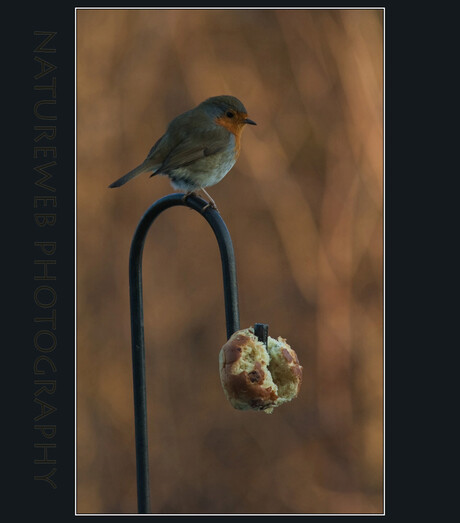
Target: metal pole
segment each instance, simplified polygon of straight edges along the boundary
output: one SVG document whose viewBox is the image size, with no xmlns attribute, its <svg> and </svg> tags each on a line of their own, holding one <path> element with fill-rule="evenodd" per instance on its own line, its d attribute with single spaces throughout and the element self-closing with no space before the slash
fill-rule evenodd
<svg viewBox="0 0 460 523">
<path fill-rule="evenodd" d="M 145 366 L 145 353 L 142 288 L 142 256 L 145 239 L 151 225 L 159 214 L 170 207 L 180 205 L 192 208 L 204 217 L 214 231 L 219 247 L 222 265 L 227 335 L 228 339 L 239 327 L 239 315 L 237 282 L 235 261 L 233 247 L 230 235 L 226 226 L 218 211 L 210 207 L 203 211 L 207 204 L 205 200 L 192 195 L 184 199 L 185 194 L 171 194 L 157 201 L 149 208 L 141 219 L 135 231 L 131 246 L 129 261 L 130 307 L 131 315 L 132 351 L 135 427 L 136 459 L 138 499 L 138 513 L 150 513 L 149 466 L 148 451 L 147 412 Z"/>
<path fill-rule="evenodd" d="M 258 338 L 265 346 L 265 347 L 268 351 L 268 324 L 259 323 L 255 323 L 254 326 L 254 333 Z"/>
</svg>

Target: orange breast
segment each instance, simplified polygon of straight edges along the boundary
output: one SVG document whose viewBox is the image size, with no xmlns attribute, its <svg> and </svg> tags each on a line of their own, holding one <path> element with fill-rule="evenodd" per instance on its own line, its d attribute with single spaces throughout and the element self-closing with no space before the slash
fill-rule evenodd
<svg viewBox="0 0 460 523">
<path fill-rule="evenodd" d="M 235 137 L 235 149 L 236 157 L 238 157 L 240 152 L 240 139 L 244 126 L 245 125 L 236 120 L 231 119 L 224 117 L 222 117 L 215 120 L 217 124 L 225 128 L 232 133 Z"/>
</svg>

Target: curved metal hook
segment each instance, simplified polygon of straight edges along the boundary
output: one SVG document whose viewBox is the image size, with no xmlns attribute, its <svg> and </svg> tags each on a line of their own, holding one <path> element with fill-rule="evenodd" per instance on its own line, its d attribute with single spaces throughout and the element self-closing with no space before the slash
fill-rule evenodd
<svg viewBox="0 0 460 523">
<path fill-rule="evenodd" d="M 185 194 L 170 194 L 157 201 L 149 208 L 141 219 L 135 231 L 131 246 L 129 262 L 129 274 L 131 321 L 134 400 L 138 505 L 139 513 L 150 513 L 147 423 L 146 389 L 145 370 L 145 353 L 142 288 L 142 255 L 146 236 L 152 223 L 158 216 L 162 212 L 170 207 L 181 205 L 193 209 L 202 215 L 210 225 L 214 232 L 219 246 L 222 264 L 226 320 L 227 338 L 239 329 L 239 317 L 238 294 L 235 261 L 232 241 L 226 225 L 217 210 L 210 207 L 203 211 L 208 204 L 205 200 L 192 195 L 184 199 Z"/>
</svg>

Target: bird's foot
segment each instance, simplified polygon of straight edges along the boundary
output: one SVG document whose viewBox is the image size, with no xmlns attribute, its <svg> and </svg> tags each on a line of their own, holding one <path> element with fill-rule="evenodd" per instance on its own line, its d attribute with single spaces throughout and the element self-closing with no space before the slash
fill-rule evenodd
<svg viewBox="0 0 460 523">
<path fill-rule="evenodd" d="M 214 202 L 208 202 L 201 210 L 200 212 L 203 214 L 209 208 L 211 208 L 217 211 L 219 210 Z"/>
<path fill-rule="evenodd" d="M 205 194 L 209 201 L 207 205 L 202 208 L 201 211 L 202 214 L 210 207 L 215 210 L 218 211 L 218 209 L 214 201 L 204 188 L 199 189 Z"/>
<path fill-rule="evenodd" d="M 192 192 L 187 192 L 182 198 L 182 200 L 185 204 L 187 200 L 192 194 L 195 194 Z"/>
<path fill-rule="evenodd" d="M 218 209 L 213 199 L 202 189 L 201 189 L 206 195 L 209 199 L 210 201 L 199 211 L 203 214 L 209 208 L 211 208 L 217 211 L 218 211 Z M 191 192 L 187 192 L 182 198 L 182 201 L 185 203 L 188 198 L 192 195 L 196 196 L 198 191 L 189 191 Z"/>
</svg>

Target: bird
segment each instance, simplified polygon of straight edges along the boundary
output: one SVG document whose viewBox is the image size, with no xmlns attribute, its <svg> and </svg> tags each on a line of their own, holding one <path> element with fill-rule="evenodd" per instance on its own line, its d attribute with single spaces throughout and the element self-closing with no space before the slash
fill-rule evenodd
<svg viewBox="0 0 460 523">
<path fill-rule="evenodd" d="M 137 176 L 146 172 L 152 172 L 151 177 L 157 175 L 168 176 L 172 187 L 176 190 L 185 191 L 184 200 L 192 194 L 203 192 L 209 200 L 203 211 L 209 206 L 217 209 L 215 202 L 205 189 L 216 184 L 222 180 L 235 164 L 239 156 L 241 147 L 241 134 L 246 125 L 258 125 L 248 117 L 247 110 L 238 98 L 228 95 L 221 95 L 208 98 L 190 110 L 175 117 L 168 125 L 166 131 L 153 146 L 142 163 L 108 186 L 112 188 L 119 187 Z"/>
</svg>

